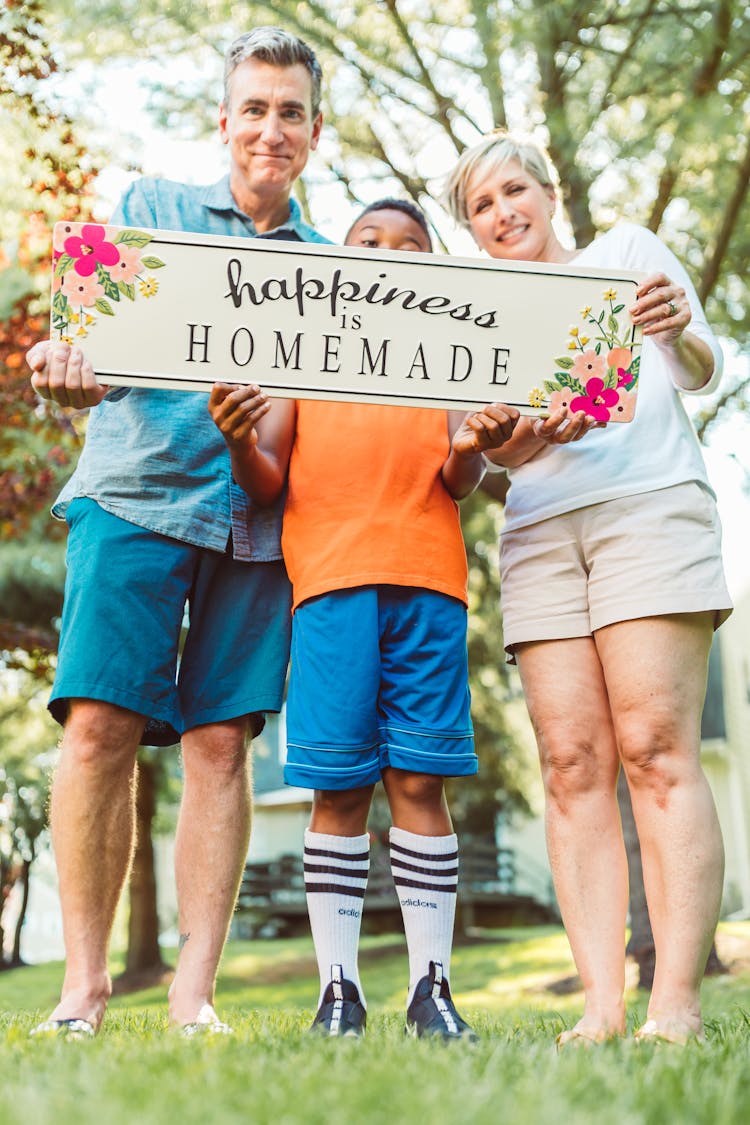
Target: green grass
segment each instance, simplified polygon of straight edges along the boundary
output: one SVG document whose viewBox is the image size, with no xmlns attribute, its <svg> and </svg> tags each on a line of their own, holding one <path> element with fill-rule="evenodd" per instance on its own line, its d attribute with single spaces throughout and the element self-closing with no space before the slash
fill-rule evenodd
<svg viewBox="0 0 750 1125">
<path fill-rule="evenodd" d="M 481 1037 L 479 1045 L 448 1047 L 404 1038 L 402 1010 L 407 972 L 406 956 L 394 936 L 364 938 L 362 976 L 369 1003 L 368 1037 L 362 1042 L 322 1042 L 305 1035 L 317 996 L 317 978 L 309 940 L 231 943 L 224 957 L 217 998 L 217 1009 L 237 1030 L 234 1037 L 185 1041 L 167 1030 L 164 987 L 113 999 L 103 1032 L 95 1042 L 70 1043 L 28 1040 L 28 1031 L 54 1004 L 62 978 L 60 963 L 0 973 L 0 1123 L 32 1125 L 228 1122 L 316 1125 L 408 1123 L 520 1125 L 664 1125 L 668 1123 L 744 1124 L 750 1120 L 750 971 L 705 981 L 703 993 L 709 1043 L 684 1048 L 635 1044 L 631 1039 L 590 1050 L 554 1052 L 554 1036 L 581 1014 L 581 994 L 556 995 L 546 986 L 573 973 L 567 942 L 558 928 L 495 931 L 493 938 L 457 949 L 452 970 L 457 998 Z M 631 1029 L 644 1019 L 646 996 L 633 990 L 628 995 L 628 1021 Z M 723 927 L 725 939 L 750 944 L 750 923 Z"/>
</svg>

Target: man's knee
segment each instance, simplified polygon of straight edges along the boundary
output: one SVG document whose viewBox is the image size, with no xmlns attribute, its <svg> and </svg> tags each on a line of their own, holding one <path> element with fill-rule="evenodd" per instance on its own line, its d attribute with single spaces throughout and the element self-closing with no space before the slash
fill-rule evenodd
<svg viewBox="0 0 750 1125">
<path fill-rule="evenodd" d="M 211 771 L 212 775 L 226 777 L 245 772 L 250 744 L 248 719 L 245 717 L 223 722 L 196 727 L 184 734 L 182 740 L 182 753 L 185 772 Z"/>
<path fill-rule="evenodd" d="M 143 716 L 104 701 L 83 699 L 72 699 L 70 703 L 63 736 L 63 755 L 80 766 L 109 771 L 131 770 L 142 734 L 144 721 Z"/>
</svg>

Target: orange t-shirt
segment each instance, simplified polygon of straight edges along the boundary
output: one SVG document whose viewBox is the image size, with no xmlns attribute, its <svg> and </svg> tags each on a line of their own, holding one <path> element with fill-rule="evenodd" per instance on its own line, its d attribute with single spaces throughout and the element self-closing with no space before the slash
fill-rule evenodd
<svg viewBox="0 0 750 1125">
<path fill-rule="evenodd" d="M 467 565 L 457 506 L 442 482 L 441 469 L 450 451 L 447 412 L 435 409 L 300 400 L 297 404 L 296 435 L 290 459 L 288 493 L 283 522 L 282 549 L 293 588 L 294 608 L 309 598 L 329 591 L 373 584 L 389 584 L 420 587 L 439 591 L 466 602 Z"/>
</svg>

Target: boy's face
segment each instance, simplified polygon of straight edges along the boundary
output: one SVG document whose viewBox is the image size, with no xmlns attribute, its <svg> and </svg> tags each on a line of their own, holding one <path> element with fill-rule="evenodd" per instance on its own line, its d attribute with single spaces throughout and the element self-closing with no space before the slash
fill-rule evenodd
<svg viewBox="0 0 750 1125">
<path fill-rule="evenodd" d="M 418 223 L 408 215 L 398 210 L 385 209 L 368 212 L 353 225 L 346 239 L 346 245 L 390 250 L 431 252 L 431 247 L 427 236 Z"/>
</svg>

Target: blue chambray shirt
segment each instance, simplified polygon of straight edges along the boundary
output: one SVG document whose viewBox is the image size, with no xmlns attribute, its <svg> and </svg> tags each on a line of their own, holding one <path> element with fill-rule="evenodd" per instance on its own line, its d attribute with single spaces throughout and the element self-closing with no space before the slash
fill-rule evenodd
<svg viewBox="0 0 750 1125">
<path fill-rule="evenodd" d="M 75 471 L 52 507 L 53 516 L 62 519 L 71 500 L 85 496 L 124 520 L 181 541 L 222 552 L 226 550 L 231 530 L 234 558 L 249 561 L 269 561 L 281 558 L 280 537 L 283 495 L 273 507 L 259 508 L 232 479 L 229 454 L 222 436 L 207 411 L 207 393 L 137 388 L 116 388 L 90 413 L 85 445 Z M 212 186 L 195 186 L 162 179 L 141 179 L 128 188 L 111 218 L 111 224 L 230 236 L 266 237 L 324 243 L 329 241 L 302 220 L 298 203 L 291 198 L 289 219 L 274 231 L 258 236 L 253 222 L 235 203 L 227 176 Z"/>
</svg>

